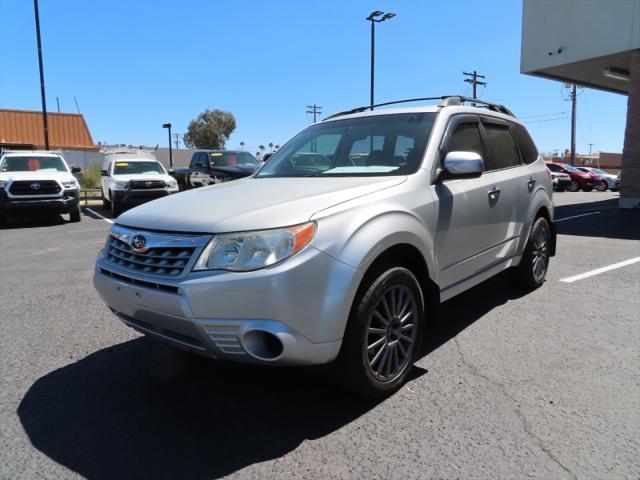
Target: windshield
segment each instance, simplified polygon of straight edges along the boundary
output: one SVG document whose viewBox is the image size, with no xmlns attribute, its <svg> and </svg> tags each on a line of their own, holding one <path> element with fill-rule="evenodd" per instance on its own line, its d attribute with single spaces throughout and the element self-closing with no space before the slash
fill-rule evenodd
<svg viewBox="0 0 640 480">
<path fill-rule="evenodd" d="M 584 173 L 584 172 L 575 167 L 574 167 L 570 165 L 566 164 L 562 166 L 564 167 L 563 168 L 574 173 Z"/>
<path fill-rule="evenodd" d="M 44 156 L 5 156 L 0 167 L 0 171 L 7 172 L 33 171 L 46 172 L 68 172 L 66 165 L 60 157 Z"/>
<path fill-rule="evenodd" d="M 114 164 L 113 174 L 116 175 L 139 174 L 164 174 L 166 173 L 163 166 L 157 161 L 137 161 L 133 162 L 119 161 Z"/>
<path fill-rule="evenodd" d="M 608 175 L 607 172 L 604 171 L 597 168 L 592 168 L 592 170 L 591 171 L 597 174 L 602 175 Z"/>
<path fill-rule="evenodd" d="M 257 160 L 250 153 L 244 152 L 212 152 L 210 156 L 211 165 L 215 167 L 220 167 L 247 164 L 258 164 Z"/>
<path fill-rule="evenodd" d="M 406 113 L 354 118 L 317 124 L 305 129 L 273 155 L 260 171 L 257 177 L 302 177 L 325 176 L 405 175 L 415 172 L 419 167 L 436 115 L 435 113 Z"/>
</svg>

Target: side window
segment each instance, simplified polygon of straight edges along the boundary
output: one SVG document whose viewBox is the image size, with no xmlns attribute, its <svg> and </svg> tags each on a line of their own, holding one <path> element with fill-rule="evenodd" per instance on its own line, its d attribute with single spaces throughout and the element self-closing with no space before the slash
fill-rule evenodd
<svg viewBox="0 0 640 480">
<path fill-rule="evenodd" d="M 560 172 L 562 171 L 562 167 L 560 165 L 552 163 L 546 163 L 547 167 L 550 170 L 556 172 Z"/>
<path fill-rule="evenodd" d="M 474 123 L 467 123 L 459 125 L 450 140 L 447 149 L 447 153 L 453 151 L 459 151 L 474 152 L 482 156 L 484 156 L 482 143 L 480 134 L 478 124 Z"/>
<path fill-rule="evenodd" d="M 368 165 L 368 162 L 371 152 L 376 151 L 382 151 L 384 147 L 384 136 L 367 136 L 353 141 L 349 154 L 350 159 L 358 166 Z"/>
<path fill-rule="evenodd" d="M 487 137 L 488 157 L 485 163 L 487 170 L 497 170 L 516 166 L 521 164 L 519 154 L 514 140 L 509 131 L 507 126 L 492 124 L 485 124 Z"/>
<path fill-rule="evenodd" d="M 512 132 L 520 148 L 520 151 L 523 157 L 524 162 L 528 164 L 533 163 L 538 157 L 538 152 L 536 147 L 526 129 L 522 125 L 516 124 L 512 124 Z"/>
<path fill-rule="evenodd" d="M 199 167 L 206 166 L 207 162 L 207 154 L 204 152 L 199 152 L 194 154 L 192 158 L 191 167 Z"/>
</svg>

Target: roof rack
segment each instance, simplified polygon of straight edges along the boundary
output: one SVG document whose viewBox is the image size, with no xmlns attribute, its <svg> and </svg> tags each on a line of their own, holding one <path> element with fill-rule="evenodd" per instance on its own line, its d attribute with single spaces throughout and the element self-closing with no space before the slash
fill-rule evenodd
<svg viewBox="0 0 640 480">
<path fill-rule="evenodd" d="M 464 103 L 470 103 L 481 104 L 490 110 L 509 115 L 509 116 L 516 117 L 513 113 L 503 105 L 496 104 L 484 101 L 479 99 L 469 98 L 459 95 L 448 95 L 444 96 L 413 98 L 381 103 L 370 106 L 372 105 L 363 106 L 333 114 L 326 118 L 324 120 L 355 113 L 359 113 L 377 107 L 421 101 L 442 100 L 442 102 L 437 106 L 442 107 L 460 105 Z"/>
</svg>

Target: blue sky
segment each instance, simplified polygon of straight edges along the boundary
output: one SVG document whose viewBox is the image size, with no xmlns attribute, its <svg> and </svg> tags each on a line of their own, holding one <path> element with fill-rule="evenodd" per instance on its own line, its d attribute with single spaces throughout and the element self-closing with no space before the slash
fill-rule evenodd
<svg viewBox="0 0 640 480">
<path fill-rule="evenodd" d="M 63 111 L 75 112 L 74 94 L 96 142 L 166 145 L 167 137 L 161 123 L 172 122 L 176 133 L 185 133 L 188 122 L 207 107 L 232 111 L 238 124 L 227 145 L 236 148 L 241 140 L 254 152 L 259 144 L 281 144 L 312 121 L 305 106 L 316 102 L 326 114 L 369 103 L 369 24 L 364 18 L 373 10 L 394 11 L 398 16 L 378 26 L 376 38 L 376 101 L 468 92 L 461 72 L 476 69 L 487 77 L 488 86 L 479 92 L 481 98 L 506 104 L 527 123 L 540 151 L 569 148 L 570 103 L 562 100 L 560 83 L 519 74 L 522 1 L 300 1 L 84 1 L 40 0 L 40 9 L 48 108 L 55 112 L 57 96 Z M 0 0 L 0 108 L 41 109 L 33 9 L 31 0 Z M 625 96 L 585 89 L 578 98 L 577 151 L 587 153 L 591 142 L 594 150 L 621 152 L 626 110 Z"/>
</svg>

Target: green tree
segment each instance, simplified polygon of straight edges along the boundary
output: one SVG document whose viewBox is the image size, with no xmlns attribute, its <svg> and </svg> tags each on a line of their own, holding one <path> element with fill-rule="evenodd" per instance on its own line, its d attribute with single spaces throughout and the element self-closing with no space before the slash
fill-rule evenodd
<svg viewBox="0 0 640 480">
<path fill-rule="evenodd" d="M 259 147 L 258 147 L 262 155 L 264 153 L 265 147 L 264 145 L 259 145 Z"/>
<path fill-rule="evenodd" d="M 274 145 L 272 142 L 267 145 L 270 147 L 270 151 L 273 152 L 273 149 Z"/>
<path fill-rule="evenodd" d="M 240 142 L 241 151 L 245 150 L 244 149 L 245 142 L 243 141 Z"/>
<path fill-rule="evenodd" d="M 208 109 L 198 115 L 198 117 L 190 122 L 188 127 L 187 132 L 184 136 L 184 143 L 188 148 L 211 149 L 219 149 L 224 148 L 224 144 L 236 127 L 236 120 L 232 113 L 216 109 L 212 110 Z"/>
</svg>

